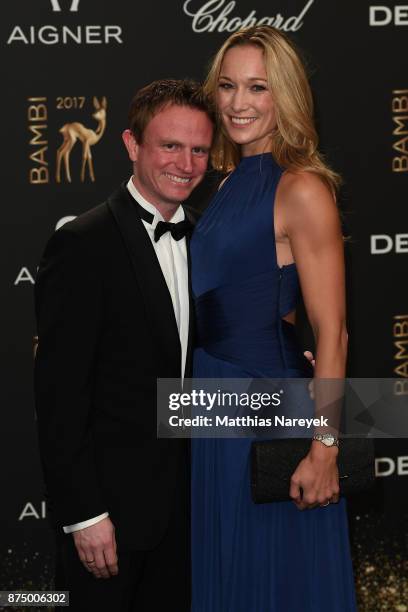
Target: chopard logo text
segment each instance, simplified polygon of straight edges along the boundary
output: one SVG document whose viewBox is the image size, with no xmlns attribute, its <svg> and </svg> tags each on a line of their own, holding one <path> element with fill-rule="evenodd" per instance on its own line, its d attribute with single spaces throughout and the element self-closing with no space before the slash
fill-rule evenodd
<svg viewBox="0 0 408 612">
<path fill-rule="evenodd" d="M 256 10 L 252 10 L 246 17 L 230 16 L 237 4 L 235 0 L 210 0 L 196 10 L 190 8 L 194 0 L 186 0 L 183 6 L 183 10 L 186 15 L 192 18 L 192 28 L 195 33 L 212 32 L 225 32 L 232 33 L 242 28 L 257 25 L 271 25 L 278 29 L 285 31 L 298 31 L 303 25 L 303 19 L 313 4 L 315 0 L 308 0 L 304 7 L 298 15 L 286 17 L 279 12 L 272 16 L 257 17 Z"/>
</svg>

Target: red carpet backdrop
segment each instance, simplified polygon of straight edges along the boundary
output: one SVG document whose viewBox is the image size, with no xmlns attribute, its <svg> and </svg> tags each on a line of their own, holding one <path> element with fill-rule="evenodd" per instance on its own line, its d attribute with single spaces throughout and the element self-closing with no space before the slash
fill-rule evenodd
<svg viewBox="0 0 408 612">
<path fill-rule="evenodd" d="M 408 395 L 408 297 L 407 293 L 408 219 L 406 196 L 408 184 L 408 6 L 384 0 L 381 5 L 366 1 L 310 0 L 195 0 L 101 2 L 97 0 L 15 0 L 2 6 L 1 34 L 2 48 L 3 204 L 1 230 L 2 299 L 1 388 L 2 402 L 0 572 L 0 589 L 44 589 L 52 586 L 52 536 L 47 520 L 37 446 L 32 393 L 32 338 L 35 333 L 33 294 L 37 267 L 45 242 L 59 224 L 101 202 L 131 171 L 121 141 L 121 132 L 126 126 L 128 104 L 135 90 L 153 79 L 165 77 L 202 79 L 211 56 L 229 34 L 242 26 L 266 22 L 288 32 L 303 50 L 313 86 L 322 151 L 345 179 L 341 199 L 347 244 L 350 350 L 349 375 L 359 377 L 396 377 L 395 394 Z M 408 611 L 407 553 L 408 537 L 408 440 L 381 440 L 377 445 L 377 486 L 373 493 L 350 504 L 350 522 L 360 611 L 385 610 Z M 194 204 L 204 207 L 207 190 L 205 184 L 194 197 Z M 69 371 L 64 384 L 70 385 Z"/>
</svg>

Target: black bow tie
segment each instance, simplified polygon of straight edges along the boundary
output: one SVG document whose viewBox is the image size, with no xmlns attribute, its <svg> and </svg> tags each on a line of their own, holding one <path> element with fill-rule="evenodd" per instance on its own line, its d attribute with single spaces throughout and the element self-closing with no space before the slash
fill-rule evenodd
<svg viewBox="0 0 408 612">
<path fill-rule="evenodd" d="M 177 223 L 166 222 L 160 221 L 158 222 L 154 231 L 154 239 L 156 243 L 160 239 L 162 235 L 169 231 L 174 240 L 178 241 L 192 231 L 193 227 L 192 223 L 186 218 L 182 221 Z M 139 212 L 140 218 L 151 225 L 154 219 L 154 215 L 141 206 L 137 201 L 133 200 Z"/>
<path fill-rule="evenodd" d="M 176 223 L 160 221 L 158 222 L 154 231 L 154 239 L 156 243 L 160 239 L 162 235 L 169 231 L 174 240 L 178 241 L 191 232 L 192 228 L 192 224 L 185 218 L 183 221 Z"/>
</svg>

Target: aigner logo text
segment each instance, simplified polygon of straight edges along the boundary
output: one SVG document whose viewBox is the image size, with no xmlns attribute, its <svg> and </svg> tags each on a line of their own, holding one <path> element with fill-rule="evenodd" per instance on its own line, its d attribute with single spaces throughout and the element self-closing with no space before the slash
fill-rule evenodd
<svg viewBox="0 0 408 612">
<path fill-rule="evenodd" d="M 39 26 L 33 25 L 27 26 L 15 25 L 8 37 L 7 41 L 7 45 L 16 44 L 34 45 L 39 44 L 47 45 L 68 44 L 90 45 L 99 44 L 123 44 L 122 33 L 122 27 L 118 25 L 87 25 L 81 24 L 68 26 L 59 24 L 48 24 Z M 47 3 L 51 9 L 51 15 L 55 18 L 57 13 L 79 13 L 79 8 L 80 0 L 42 0 Z"/>
<path fill-rule="evenodd" d="M 62 10 L 61 5 L 61 1 L 59 0 L 50 0 L 52 9 L 55 12 L 59 12 Z M 79 8 L 79 6 L 80 0 L 71 0 L 70 6 L 69 10 L 72 12 L 77 12 Z M 64 2 L 65 5 L 68 2 Z"/>
<path fill-rule="evenodd" d="M 273 16 L 257 17 L 256 10 L 252 10 L 246 17 L 229 17 L 237 4 L 235 0 L 225 1 L 227 0 L 209 0 L 199 8 L 194 10 L 191 5 L 195 4 L 194 0 L 186 0 L 183 6 L 183 10 L 186 15 L 192 18 L 192 28 L 195 33 L 210 32 L 234 32 L 241 28 L 257 25 L 271 25 L 278 29 L 285 31 L 298 31 L 303 25 L 303 19 L 315 0 L 308 0 L 304 7 L 298 15 L 286 17 L 279 13 Z"/>
</svg>

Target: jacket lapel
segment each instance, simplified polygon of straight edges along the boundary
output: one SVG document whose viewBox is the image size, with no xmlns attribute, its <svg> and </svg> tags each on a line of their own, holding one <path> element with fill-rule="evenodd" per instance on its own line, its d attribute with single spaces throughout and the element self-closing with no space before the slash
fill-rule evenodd
<svg viewBox="0 0 408 612">
<path fill-rule="evenodd" d="M 162 363 L 165 367 L 166 376 L 169 376 L 169 364 L 171 364 L 172 376 L 180 377 L 181 349 L 178 331 L 171 298 L 169 291 L 153 246 L 126 186 L 122 185 L 109 199 L 107 203 L 117 224 L 130 259 L 137 284 L 143 297 L 146 315 L 157 351 L 158 364 Z"/>
</svg>

